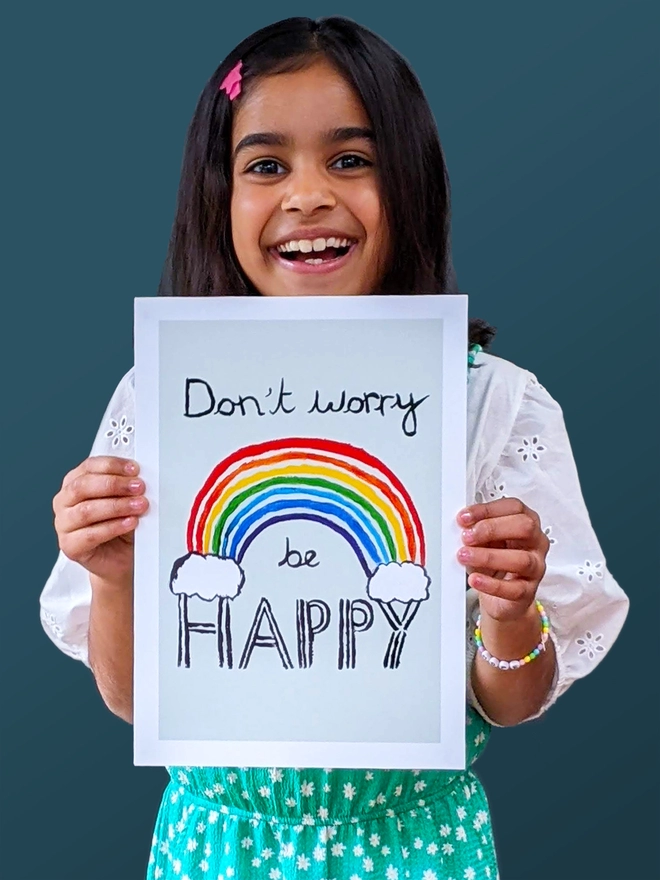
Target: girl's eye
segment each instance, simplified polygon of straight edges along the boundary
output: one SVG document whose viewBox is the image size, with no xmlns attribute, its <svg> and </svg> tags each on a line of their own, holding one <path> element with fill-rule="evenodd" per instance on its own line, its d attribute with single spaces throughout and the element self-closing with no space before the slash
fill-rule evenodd
<svg viewBox="0 0 660 880">
<path fill-rule="evenodd" d="M 373 163 L 364 157 L 356 154 L 346 154 L 335 161 L 334 166 L 339 166 L 341 170 L 350 170 L 361 167 L 370 167 Z"/>
<path fill-rule="evenodd" d="M 261 160 L 248 168 L 247 173 L 255 173 L 263 175 L 274 175 L 280 173 L 284 170 L 282 165 L 275 160 L 265 159 L 266 160 Z"/>
</svg>

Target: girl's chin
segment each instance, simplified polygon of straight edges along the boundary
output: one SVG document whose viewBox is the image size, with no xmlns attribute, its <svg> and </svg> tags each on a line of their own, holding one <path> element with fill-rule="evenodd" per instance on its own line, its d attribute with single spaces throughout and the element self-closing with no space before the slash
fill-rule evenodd
<svg viewBox="0 0 660 880">
<path fill-rule="evenodd" d="M 307 285 L 302 285 L 293 290 L 291 287 L 285 288 L 280 288 L 276 291 L 267 291 L 262 295 L 269 296 L 289 296 L 293 297 L 298 296 L 302 297 L 307 296 L 357 296 L 362 295 L 352 290 L 346 290 L 343 286 L 339 288 L 333 287 L 330 288 Z"/>
<path fill-rule="evenodd" d="M 282 277 L 282 273 L 275 273 L 269 280 L 268 289 L 262 291 L 263 295 L 280 296 L 344 296 L 359 295 L 360 287 L 359 280 L 349 274 L 342 277 L 323 275 L 325 276 L 313 276 L 297 275 L 293 277 Z"/>
</svg>

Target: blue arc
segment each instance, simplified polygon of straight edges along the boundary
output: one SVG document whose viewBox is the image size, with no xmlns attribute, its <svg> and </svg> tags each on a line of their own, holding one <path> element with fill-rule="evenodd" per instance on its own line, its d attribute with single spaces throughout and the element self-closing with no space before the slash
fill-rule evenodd
<svg viewBox="0 0 660 880">
<path fill-rule="evenodd" d="M 311 487 L 302 489 L 298 487 L 274 487 L 264 492 L 241 507 L 226 524 L 222 541 L 221 550 L 221 556 L 232 555 L 226 551 L 230 544 L 235 549 L 241 537 L 231 538 L 232 532 L 257 508 L 270 511 L 270 505 L 259 506 L 266 500 L 276 498 L 283 495 L 298 495 L 296 507 L 305 508 L 309 495 L 329 502 L 341 504 L 341 510 L 346 510 L 360 522 L 376 546 L 378 551 L 375 555 L 369 551 L 373 558 L 379 558 L 383 561 L 391 561 L 391 557 L 380 532 L 376 525 L 354 502 L 347 500 L 337 492 Z M 348 521 L 347 515 L 342 515 L 337 518 Z"/>
<path fill-rule="evenodd" d="M 238 560 L 244 556 L 245 549 L 241 547 L 241 542 L 251 528 L 265 518 L 270 523 L 273 515 L 283 511 L 286 519 L 305 519 L 304 513 L 308 511 L 322 515 L 315 520 L 333 527 L 337 525 L 327 517 L 335 517 L 345 528 L 344 537 L 353 536 L 366 553 L 374 562 L 374 566 L 391 561 L 387 556 L 382 557 L 370 536 L 356 519 L 345 508 L 335 504 L 297 498 L 276 501 L 259 508 L 249 516 L 243 519 L 234 534 L 227 548 L 223 545 L 222 555 Z"/>
<path fill-rule="evenodd" d="M 313 521 L 328 527 L 345 538 L 354 551 L 365 574 L 368 578 L 373 574 L 374 568 L 370 568 L 366 560 L 362 549 L 352 534 L 346 529 L 336 523 L 316 514 L 297 512 L 275 516 L 262 523 L 247 537 L 236 558 L 236 562 L 240 565 L 247 550 L 255 538 L 268 527 L 278 523 L 296 520 Z"/>
</svg>

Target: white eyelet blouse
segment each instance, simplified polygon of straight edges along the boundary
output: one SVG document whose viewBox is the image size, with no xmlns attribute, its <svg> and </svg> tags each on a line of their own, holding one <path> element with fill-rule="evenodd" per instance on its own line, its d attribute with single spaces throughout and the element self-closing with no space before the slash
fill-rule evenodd
<svg viewBox="0 0 660 880">
<path fill-rule="evenodd" d="M 517 497 L 539 514 L 543 528 L 550 541 L 546 573 L 537 593 L 550 619 L 557 660 L 553 686 L 539 714 L 546 710 L 573 682 L 589 673 L 604 657 L 620 631 L 628 611 L 628 599 L 609 572 L 586 509 L 560 407 L 531 373 L 495 356 L 480 351 L 469 370 L 467 500 L 481 502 L 506 497 Z M 88 664 L 87 645 L 91 590 L 86 570 L 60 553 L 41 595 L 41 620 L 46 632 L 61 651 Z M 92 448 L 92 455 L 134 456 L 134 378 L 132 369 L 120 382 L 108 406 Z M 478 611 L 478 594 L 470 588 L 467 598 L 467 664 L 471 664 L 476 650 L 472 634 Z M 468 701 L 491 723 L 471 691 L 468 674 Z"/>
</svg>

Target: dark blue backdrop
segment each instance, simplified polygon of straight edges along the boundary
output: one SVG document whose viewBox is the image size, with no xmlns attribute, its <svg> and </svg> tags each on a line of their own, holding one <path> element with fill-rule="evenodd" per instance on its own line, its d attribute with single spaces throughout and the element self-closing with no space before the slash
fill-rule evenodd
<svg viewBox="0 0 660 880">
<path fill-rule="evenodd" d="M 132 299 L 155 293 L 169 233 L 185 129 L 201 86 L 224 54 L 251 30 L 289 14 L 346 14 L 380 33 L 410 59 L 422 81 L 437 117 L 453 184 L 455 261 L 461 288 L 472 295 L 471 311 L 500 327 L 494 352 L 534 371 L 564 408 L 586 499 L 611 570 L 633 598 L 631 614 L 620 640 L 597 673 L 575 686 L 541 722 L 495 733 L 479 766 L 491 798 L 504 880 L 624 880 L 652 876 L 657 868 L 656 737 L 650 724 L 648 672 L 657 662 L 657 573 L 651 544 L 657 440 L 652 423 L 657 315 L 657 146 L 657 19 L 651 1 L 587 0 L 542 4 L 524 0 L 386 4 L 363 1 L 228 4 L 198 0 L 183 2 L 34 2 L 6 12 L 4 241 L 5 475 L 2 788 L 2 875 L 17 880 L 140 880 L 166 772 L 131 767 L 131 730 L 105 710 L 86 668 L 60 654 L 41 633 L 37 598 L 56 555 L 49 503 L 64 473 L 86 455 L 106 401 L 132 359 Z"/>
</svg>

